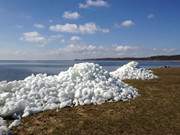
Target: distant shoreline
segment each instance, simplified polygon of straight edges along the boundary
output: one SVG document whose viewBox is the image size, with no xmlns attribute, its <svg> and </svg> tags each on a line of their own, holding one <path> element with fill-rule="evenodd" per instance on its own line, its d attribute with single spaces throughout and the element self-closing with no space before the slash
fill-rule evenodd
<svg viewBox="0 0 180 135">
<path fill-rule="evenodd" d="M 83 59 L 75 59 L 75 61 L 80 61 L 93 60 L 97 60 L 95 61 L 102 60 L 108 60 L 106 61 L 110 60 L 114 61 L 125 60 L 157 60 L 161 61 L 168 60 L 180 60 L 180 55 L 160 55 L 158 56 L 143 57 L 129 57 L 115 58 L 97 58 Z"/>
</svg>

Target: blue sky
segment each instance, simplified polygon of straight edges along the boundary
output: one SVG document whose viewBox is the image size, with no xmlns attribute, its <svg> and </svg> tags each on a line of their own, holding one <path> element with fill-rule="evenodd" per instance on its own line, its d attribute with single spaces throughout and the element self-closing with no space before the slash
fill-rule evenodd
<svg viewBox="0 0 180 135">
<path fill-rule="evenodd" d="M 0 59 L 66 59 L 83 58 L 106 57 L 142 56 L 179 54 L 180 52 L 180 13 L 180 0 L 97 0 L 20 0 L 0 0 Z"/>
</svg>

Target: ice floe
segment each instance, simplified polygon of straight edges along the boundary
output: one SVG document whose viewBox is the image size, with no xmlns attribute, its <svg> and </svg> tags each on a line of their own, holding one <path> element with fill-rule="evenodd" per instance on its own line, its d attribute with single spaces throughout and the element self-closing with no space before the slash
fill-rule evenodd
<svg viewBox="0 0 180 135">
<path fill-rule="evenodd" d="M 149 69 L 144 68 L 140 67 L 138 67 L 138 62 L 134 61 L 132 61 L 120 67 L 116 70 L 110 73 L 112 75 L 117 78 L 121 80 L 130 79 L 138 79 L 147 80 L 157 78 L 157 76 L 153 74 L 153 72 Z"/>
</svg>

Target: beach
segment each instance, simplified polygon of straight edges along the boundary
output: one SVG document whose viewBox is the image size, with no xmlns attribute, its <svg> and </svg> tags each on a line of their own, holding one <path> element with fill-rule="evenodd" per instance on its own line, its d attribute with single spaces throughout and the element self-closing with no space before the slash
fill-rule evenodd
<svg viewBox="0 0 180 135">
<path fill-rule="evenodd" d="M 171 1 L 169 0 L 134 1 L 130 0 L 73 0 L 69 1 L 65 0 L 25 0 L 0 0 L 0 81 L 0 135 L 180 135 L 180 40 L 179 36 L 180 34 L 180 0 Z"/>
<path fill-rule="evenodd" d="M 21 123 L 19 126 L 12 129 L 13 133 L 19 135 L 27 135 L 32 134 L 36 135 L 55 134 L 92 134 L 103 134 L 116 134 L 127 135 L 131 134 L 135 135 L 146 134 L 157 134 L 161 135 L 163 134 L 176 135 L 180 134 L 180 103 L 179 99 L 180 95 L 180 68 L 154 68 L 153 71 L 160 78 L 149 80 L 125 80 L 125 82 L 134 87 L 138 89 L 139 96 L 134 99 L 127 102 L 123 102 L 107 103 L 100 105 L 91 105 L 79 106 L 72 108 L 67 107 L 61 109 L 51 110 L 40 113 L 34 114 L 30 116 L 23 118 Z"/>
</svg>

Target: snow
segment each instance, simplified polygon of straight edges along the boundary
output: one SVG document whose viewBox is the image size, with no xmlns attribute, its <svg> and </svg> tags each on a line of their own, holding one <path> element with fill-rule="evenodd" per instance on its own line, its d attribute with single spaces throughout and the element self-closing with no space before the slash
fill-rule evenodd
<svg viewBox="0 0 180 135">
<path fill-rule="evenodd" d="M 6 125 L 6 121 L 1 117 L 0 118 L 0 126 L 5 126 Z"/>
<path fill-rule="evenodd" d="M 18 120 L 15 120 L 10 124 L 8 128 L 10 129 L 17 126 L 21 123 L 20 119 L 16 119 Z"/>
<path fill-rule="evenodd" d="M 9 134 L 10 133 L 10 129 L 14 127 L 19 125 L 21 123 L 21 119 L 18 119 L 14 120 L 8 127 L 6 120 L 4 120 L 1 116 L 0 119 L 0 135 Z"/>
<path fill-rule="evenodd" d="M 7 132 L 8 130 L 6 122 L 1 116 L 0 118 L 0 135 L 2 135 L 2 134 Z"/>
<path fill-rule="evenodd" d="M 45 74 L 41 74 L 33 75 L 29 76 L 23 80 L 6 82 L 6 81 L 0 82 L 0 117 L 12 116 L 19 119 L 14 121 L 9 127 L 10 128 L 19 124 L 20 122 L 19 117 L 25 117 L 32 114 L 51 109 L 61 108 L 69 106 L 71 107 L 80 105 L 95 104 L 101 104 L 107 101 L 109 102 L 122 100 L 123 101 L 129 100 L 135 98 L 138 94 L 136 89 L 111 76 L 109 72 L 105 70 L 100 66 L 96 64 L 92 63 L 79 63 L 81 64 L 76 64 L 72 67 L 70 67 L 67 71 L 61 72 L 57 75 L 53 75 L 49 76 Z M 4 120 L 0 120 L 2 122 Z"/>
<path fill-rule="evenodd" d="M 150 70 L 145 68 L 138 67 L 138 65 L 139 63 L 135 61 L 132 61 L 120 67 L 116 70 L 112 72 L 109 73 L 116 78 L 121 79 L 119 80 L 132 79 L 138 79 L 147 80 L 157 78 L 157 76 L 153 74 L 154 73 Z"/>
</svg>

